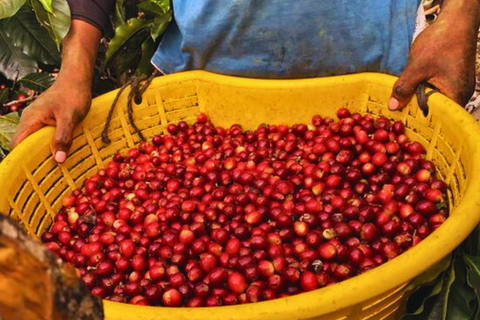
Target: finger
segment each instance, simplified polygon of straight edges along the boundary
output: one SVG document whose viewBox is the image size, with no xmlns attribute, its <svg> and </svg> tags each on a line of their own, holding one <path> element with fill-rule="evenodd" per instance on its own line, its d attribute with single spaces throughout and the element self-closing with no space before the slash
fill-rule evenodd
<svg viewBox="0 0 480 320">
<path fill-rule="evenodd" d="M 392 92 L 388 107 L 392 111 L 401 109 L 405 107 L 411 99 L 414 94 L 416 89 L 421 82 L 426 80 L 427 76 L 422 73 L 416 66 L 414 62 L 409 62 L 403 73 L 401 74 L 399 78 L 395 83 Z"/>
<path fill-rule="evenodd" d="M 40 129 L 46 125 L 36 117 L 28 116 L 24 113 L 21 119 L 18 127 L 10 143 L 12 148 L 15 147 L 27 137 Z"/>
<path fill-rule="evenodd" d="M 74 125 L 70 119 L 62 119 L 57 119 L 56 129 L 53 144 L 53 153 L 55 161 L 59 163 L 63 163 L 66 159 L 69 150 L 72 142 L 73 136 Z"/>
</svg>

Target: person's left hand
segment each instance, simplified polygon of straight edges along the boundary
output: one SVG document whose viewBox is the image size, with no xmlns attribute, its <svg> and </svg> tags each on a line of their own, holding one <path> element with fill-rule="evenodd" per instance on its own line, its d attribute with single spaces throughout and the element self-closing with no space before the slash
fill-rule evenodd
<svg viewBox="0 0 480 320">
<path fill-rule="evenodd" d="M 388 106 L 390 110 L 398 110 L 406 106 L 412 97 L 418 85 L 423 82 L 427 82 L 439 89 L 439 91 L 464 107 L 473 93 L 475 85 L 475 59 L 478 24 L 476 19 L 468 19 L 467 15 L 457 16 L 453 9 L 441 13 L 437 20 L 417 37 L 411 48 L 406 68 L 394 85 L 391 98 Z"/>
</svg>

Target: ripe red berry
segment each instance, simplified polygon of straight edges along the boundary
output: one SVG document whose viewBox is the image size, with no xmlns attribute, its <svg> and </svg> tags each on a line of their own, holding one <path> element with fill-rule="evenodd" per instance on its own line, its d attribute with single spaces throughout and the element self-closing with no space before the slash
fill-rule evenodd
<svg viewBox="0 0 480 320">
<path fill-rule="evenodd" d="M 336 257 L 337 253 L 337 248 L 332 244 L 327 242 L 319 246 L 319 254 L 321 258 L 326 260 L 330 260 Z"/>
<path fill-rule="evenodd" d="M 228 277 L 228 281 L 227 281 L 229 289 L 233 292 L 237 294 L 241 294 L 242 293 L 247 289 L 248 285 L 245 278 L 241 273 L 237 272 L 232 272 Z"/>
<path fill-rule="evenodd" d="M 301 274 L 300 279 L 300 285 L 302 289 L 302 291 L 309 291 L 314 290 L 318 288 L 317 278 L 315 274 L 316 273 L 314 273 L 310 271 L 306 271 Z"/>
<path fill-rule="evenodd" d="M 120 246 L 120 251 L 122 255 L 128 258 L 132 257 L 134 255 L 136 246 L 135 245 L 132 240 L 128 239 L 124 239 L 126 240 L 121 241 Z"/>
<path fill-rule="evenodd" d="M 181 306 L 182 298 L 180 292 L 179 292 L 175 289 L 169 289 L 163 294 L 162 299 L 164 305 L 168 307 L 177 307 Z"/>
<path fill-rule="evenodd" d="M 203 124 L 207 122 L 208 120 L 208 118 L 206 114 L 204 113 L 199 113 L 197 116 L 197 122 L 201 124 Z"/>
<path fill-rule="evenodd" d="M 342 108 L 338 109 L 337 113 L 337 117 L 340 119 L 346 118 L 351 116 L 351 115 L 350 111 L 346 108 Z"/>
</svg>

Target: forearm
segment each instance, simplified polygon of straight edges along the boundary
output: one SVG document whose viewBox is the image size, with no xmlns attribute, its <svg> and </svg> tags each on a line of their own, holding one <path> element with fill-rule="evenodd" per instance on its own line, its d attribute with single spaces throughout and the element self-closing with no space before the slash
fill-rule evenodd
<svg viewBox="0 0 480 320">
<path fill-rule="evenodd" d="M 480 0 L 444 0 L 442 9 L 436 21 L 422 32 L 418 36 L 412 44 L 407 65 L 404 71 L 396 82 L 392 91 L 392 96 L 389 103 L 390 110 L 396 110 L 401 109 L 407 105 L 419 85 L 423 82 L 427 82 L 439 89 L 439 91 L 461 105 L 465 105 L 473 93 L 475 85 L 475 58 L 477 42 L 477 36 L 480 23 Z"/>
<path fill-rule="evenodd" d="M 439 18 L 439 21 L 446 21 L 455 22 L 455 27 L 470 33 L 476 35 L 480 26 L 480 0 L 444 0 L 444 4 L 438 18 Z"/>
<path fill-rule="evenodd" d="M 56 82 L 57 86 L 65 83 L 76 86 L 79 90 L 85 90 L 90 94 L 97 52 L 102 35 L 100 30 L 94 26 L 84 21 L 74 19 L 69 32 L 64 40 L 63 44 L 62 65 Z"/>
</svg>

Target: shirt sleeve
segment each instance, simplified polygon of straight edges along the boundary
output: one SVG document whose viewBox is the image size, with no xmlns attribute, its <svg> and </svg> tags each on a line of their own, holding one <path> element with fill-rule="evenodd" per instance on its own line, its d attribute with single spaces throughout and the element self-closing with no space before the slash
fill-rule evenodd
<svg viewBox="0 0 480 320">
<path fill-rule="evenodd" d="M 84 21 L 91 24 L 96 27 L 105 34 L 108 29 L 109 17 L 113 9 L 114 0 L 67 0 L 70 7 L 72 19 L 76 19 Z"/>
</svg>

